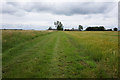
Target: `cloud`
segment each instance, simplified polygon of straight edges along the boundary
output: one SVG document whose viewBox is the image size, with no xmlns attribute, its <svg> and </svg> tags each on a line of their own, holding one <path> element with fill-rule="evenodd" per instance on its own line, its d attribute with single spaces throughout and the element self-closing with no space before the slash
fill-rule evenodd
<svg viewBox="0 0 120 80">
<path fill-rule="evenodd" d="M 3 5 L 2 9 L 2 13 L 6 13 L 11 14 L 15 13 L 17 10 L 17 8 L 12 5 L 7 4 L 3 3 L 2 5 Z"/>
<path fill-rule="evenodd" d="M 24 24 L 27 25 L 22 27 L 22 28 L 27 29 L 29 29 L 31 27 L 31 29 L 41 29 L 45 30 L 46 29 L 50 26 L 54 27 L 54 26 L 53 22 L 58 20 L 62 22 L 65 28 L 78 28 L 78 25 L 83 25 L 84 27 L 89 26 L 93 26 L 102 25 L 109 28 L 116 26 L 117 28 L 117 3 L 111 2 L 18 2 L 5 2 L 1 5 L 3 5 L 3 11 L 2 9 L 3 19 L 3 23 L 6 24 L 17 24 L 13 27 L 9 25 L 6 25 L 10 27 L 8 27 L 4 26 L 7 28 L 21 28 L 19 25 L 23 24 L 24 26 Z M 32 25 L 36 25 L 38 26 L 30 26 Z M 28 28 L 27 26 L 28 24 L 29 26 Z M 18 24 L 18 27 L 17 25 Z"/>
<path fill-rule="evenodd" d="M 16 2 L 8 2 L 4 4 L 3 7 L 3 11 L 2 11 L 3 13 L 12 14 L 14 15 L 15 13 L 20 11 L 20 12 L 22 11 L 21 15 L 22 13 L 23 15 L 23 11 L 26 12 L 36 12 L 40 13 L 41 12 L 48 12 L 53 14 L 62 15 L 66 15 L 68 16 L 76 14 L 80 14 L 84 15 L 89 14 L 102 14 L 110 11 L 110 9 L 112 9 L 115 4 L 114 4 L 110 2 L 59 2 L 61 3 L 53 2 L 27 2 L 29 3 L 20 4 Z"/>
<path fill-rule="evenodd" d="M 3 2 L 2 5 L 2 14 L 9 14 L 19 16 L 24 16 L 26 11 L 23 9 L 23 4 L 21 4 L 17 2 Z"/>
<path fill-rule="evenodd" d="M 120 30 L 120 1 L 118 4 L 118 24 Z"/>
<path fill-rule="evenodd" d="M 45 2 L 43 3 L 35 3 L 27 4 L 25 8 L 26 11 L 33 12 L 31 11 L 40 12 L 49 12 L 55 14 L 62 15 L 66 15 L 70 16 L 68 15 L 80 14 L 84 15 L 89 14 L 101 14 L 109 11 L 110 7 L 111 9 L 113 5 L 114 7 L 113 3 L 107 2 L 101 3 L 103 2 L 81 2 L 83 3 L 79 2 L 67 2 L 61 3 L 63 2 L 59 3 L 54 3 L 56 2 L 50 3 Z"/>
</svg>

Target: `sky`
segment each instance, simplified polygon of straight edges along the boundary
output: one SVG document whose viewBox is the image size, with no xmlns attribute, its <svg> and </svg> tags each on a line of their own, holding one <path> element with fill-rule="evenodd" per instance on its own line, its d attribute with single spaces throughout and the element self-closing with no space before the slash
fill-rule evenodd
<svg viewBox="0 0 120 80">
<path fill-rule="evenodd" d="M 77 29 L 79 24 L 80 26 L 81 24 L 84 28 L 91 26 L 105 26 L 105 28 L 111 28 L 118 27 L 118 4 L 117 0 L 97 0 L 93 0 L 92 2 L 89 0 L 84 1 L 72 0 L 65 0 L 67 1 L 62 0 L 58 2 L 59 1 L 53 0 L 51 3 L 49 0 L 43 1 L 29 0 L 31 1 L 20 0 L 22 1 L 16 0 L 12 1 L 4 0 L 0 5 L 2 8 L 2 12 L 1 10 L 0 14 L 2 17 L 0 23 L 1 25 L 2 23 L 2 28 L 9 29 L 30 29 L 41 30 L 45 30 L 49 27 L 55 28 L 54 26 L 54 22 L 57 21 L 61 21 L 64 27 L 64 28 L 69 29 L 73 28 Z"/>
</svg>

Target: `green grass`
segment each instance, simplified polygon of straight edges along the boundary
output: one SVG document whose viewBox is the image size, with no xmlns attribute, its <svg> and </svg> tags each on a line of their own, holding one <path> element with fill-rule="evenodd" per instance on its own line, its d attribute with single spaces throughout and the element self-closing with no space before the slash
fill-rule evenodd
<svg viewBox="0 0 120 80">
<path fill-rule="evenodd" d="M 2 57 L 3 65 L 2 70 L 2 74 L 3 78 L 117 78 L 118 74 L 117 75 L 118 69 L 118 32 L 110 31 L 112 32 L 107 32 L 97 31 L 99 32 L 91 31 L 93 32 L 85 31 L 70 31 L 72 32 L 66 31 L 57 31 L 53 32 L 45 31 L 24 31 L 7 30 L 3 30 L 2 33 L 2 51 L 3 49 Z"/>
</svg>

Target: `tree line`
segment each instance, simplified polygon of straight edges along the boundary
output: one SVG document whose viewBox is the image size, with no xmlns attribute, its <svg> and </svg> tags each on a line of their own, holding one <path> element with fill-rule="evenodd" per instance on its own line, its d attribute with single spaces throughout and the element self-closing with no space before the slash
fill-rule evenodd
<svg viewBox="0 0 120 80">
<path fill-rule="evenodd" d="M 56 21 L 55 23 L 54 21 L 54 24 L 56 28 L 57 29 L 52 29 L 52 27 L 49 27 L 48 30 L 59 30 L 64 31 L 62 30 L 67 31 L 83 31 L 83 27 L 84 26 L 80 25 L 79 24 L 78 29 L 73 29 L 75 28 L 69 29 L 63 29 L 64 26 L 63 25 L 60 21 Z M 112 31 L 112 29 L 105 29 L 105 27 L 103 26 L 98 26 L 94 27 L 87 27 L 84 31 Z M 113 27 L 113 31 L 118 31 L 118 28 L 115 27 L 114 29 Z"/>
</svg>

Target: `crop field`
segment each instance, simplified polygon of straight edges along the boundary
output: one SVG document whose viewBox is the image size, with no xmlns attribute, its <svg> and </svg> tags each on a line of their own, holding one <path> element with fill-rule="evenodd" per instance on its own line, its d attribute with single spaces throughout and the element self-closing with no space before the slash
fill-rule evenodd
<svg viewBox="0 0 120 80">
<path fill-rule="evenodd" d="M 2 30 L 2 74 L 3 78 L 117 78 L 118 74 L 118 32 L 116 31 L 47 31 L 17 30 Z"/>
</svg>

